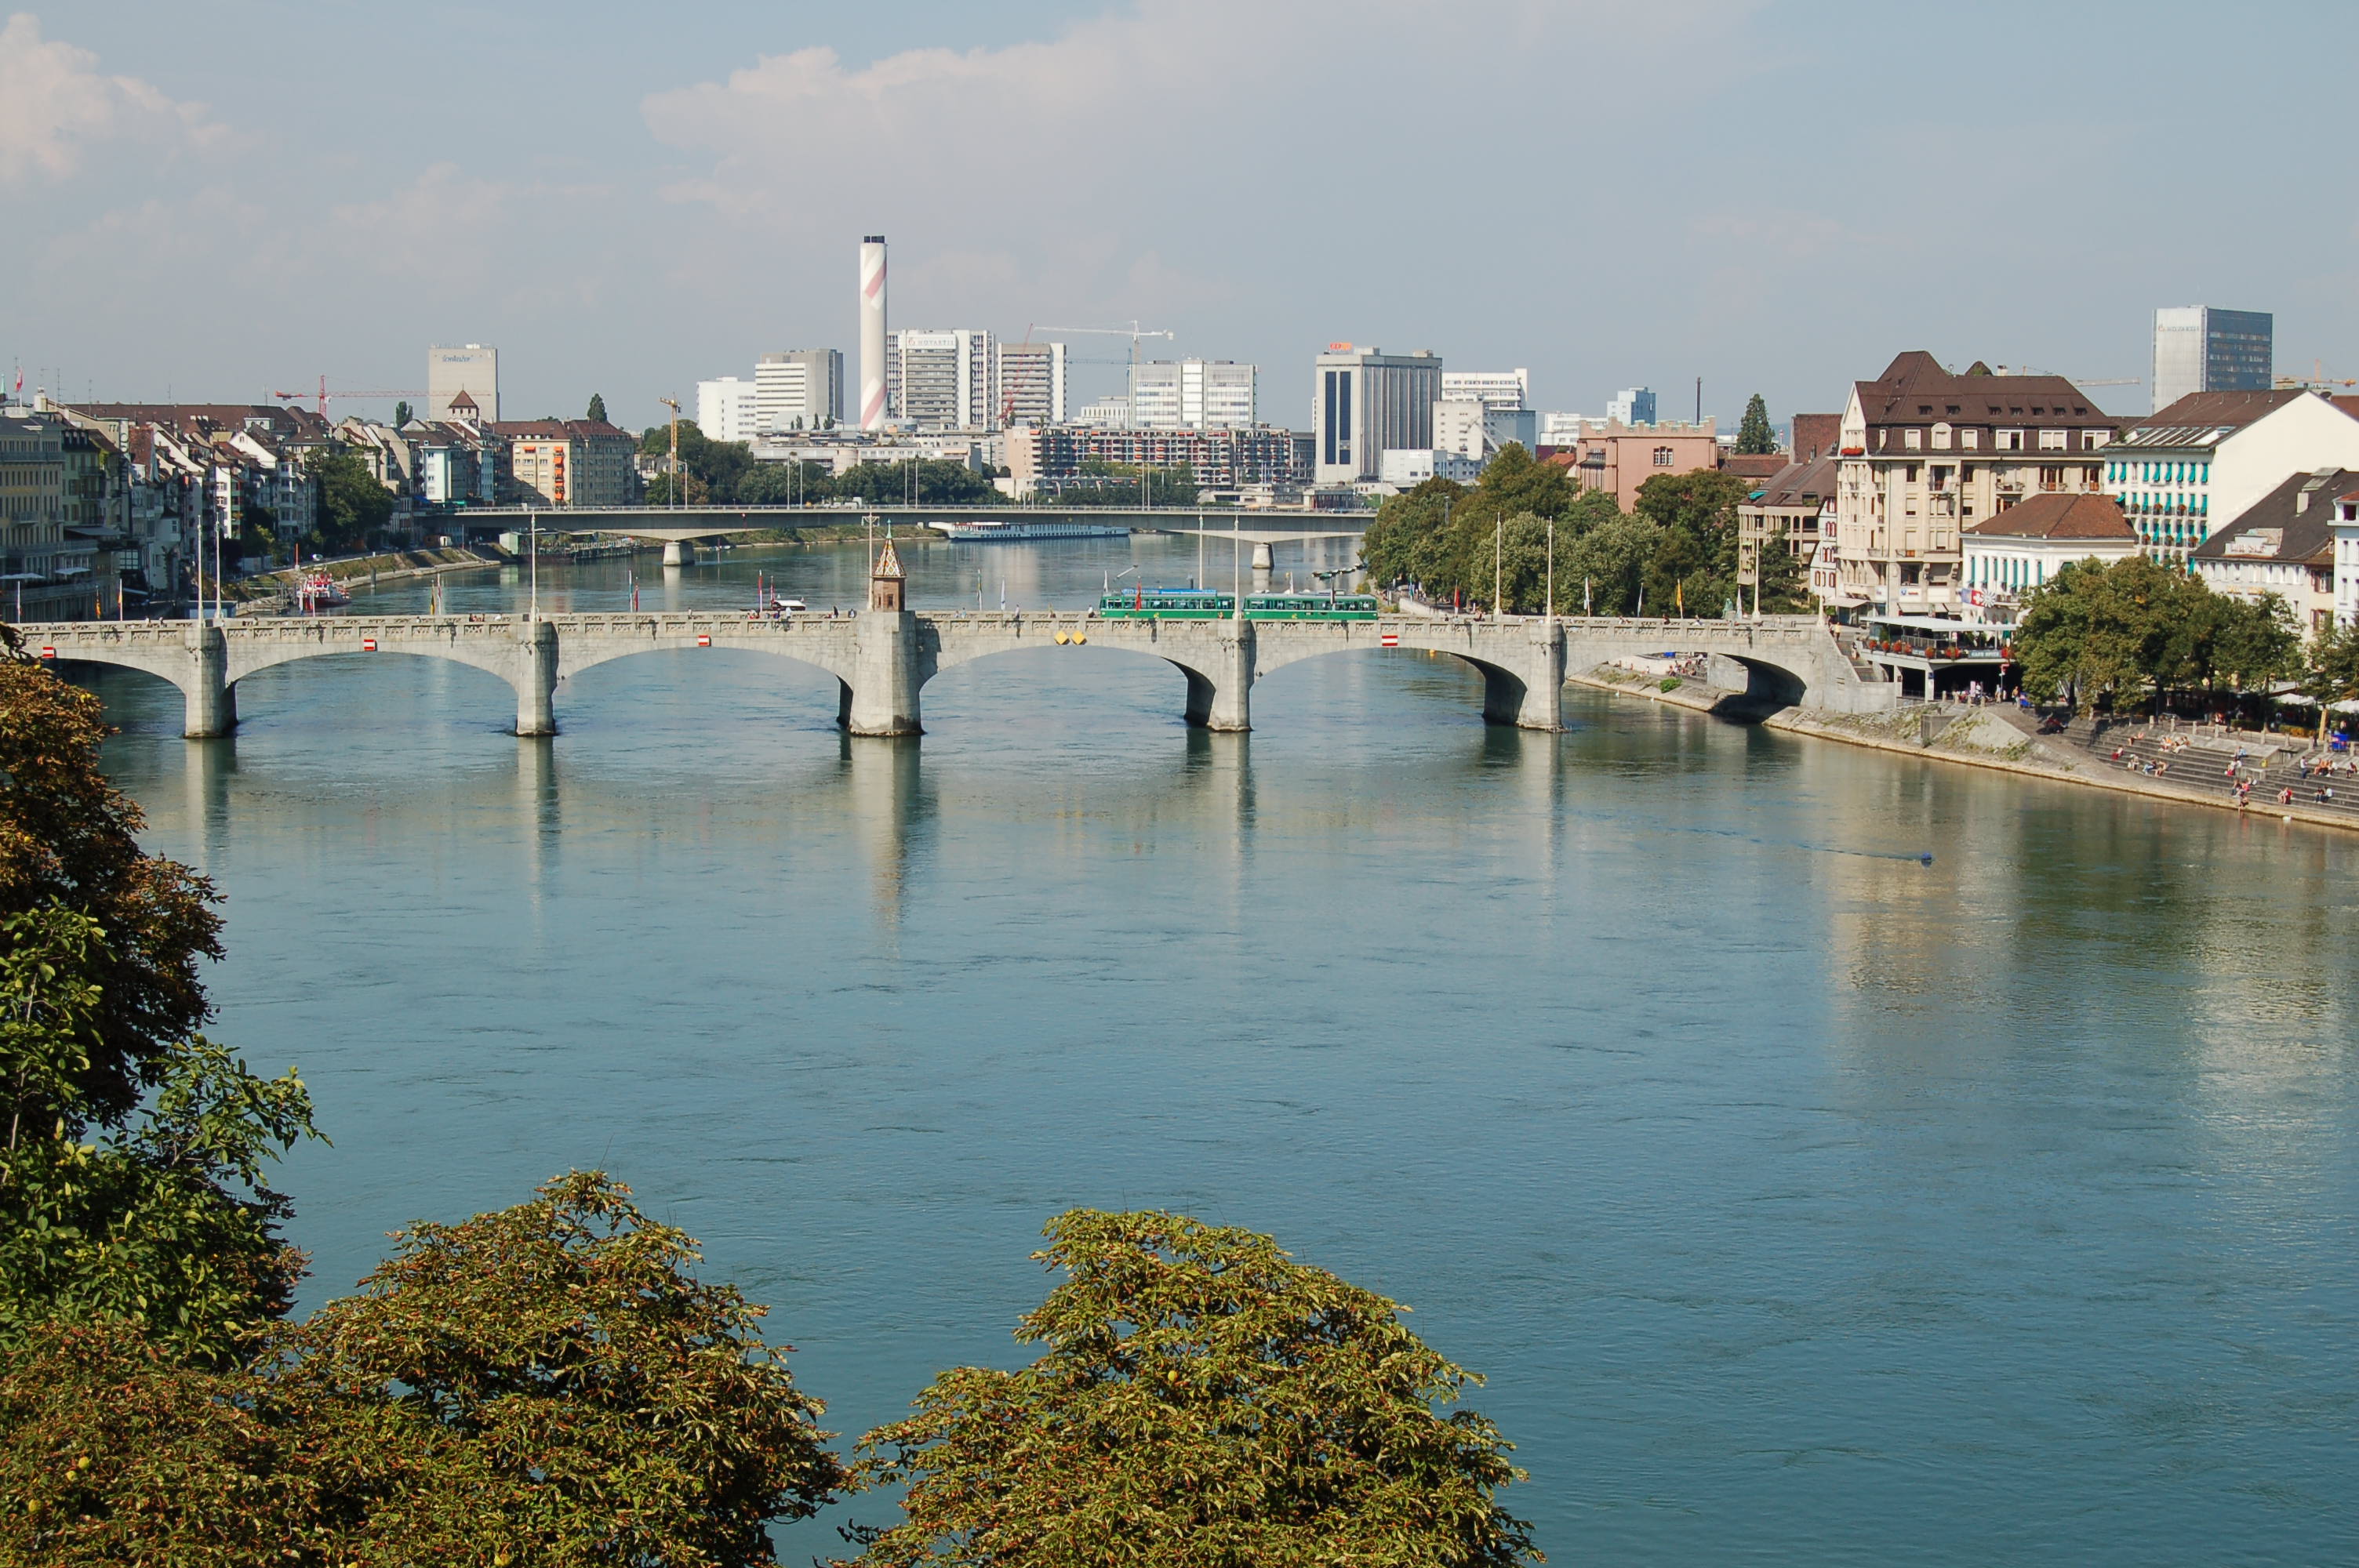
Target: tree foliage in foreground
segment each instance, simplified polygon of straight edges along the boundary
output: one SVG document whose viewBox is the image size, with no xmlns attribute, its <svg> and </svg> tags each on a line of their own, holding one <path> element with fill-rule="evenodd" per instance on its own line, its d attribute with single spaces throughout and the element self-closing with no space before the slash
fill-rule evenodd
<svg viewBox="0 0 2359 1568">
<path fill-rule="evenodd" d="M 2252 601 L 2213 593 L 2201 579 L 2138 556 L 2103 564 L 2093 558 L 2068 564 L 2027 595 L 2014 641 L 2027 691 L 2043 702 L 2063 695 L 2082 711 L 2092 710 L 2103 697 L 2122 709 L 2148 699 L 2158 704 L 2173 687 L 2258 688 L 2301 667 L 2301 648 L 2286 605 L 2273 594 Z"/>
<path fill-rule="evenodd" d="M 203 1036 L 163 1033 L 202 1017 L 206 1004 L 191 971 L 196 956 L 214 950 L 209 887 L 184 869 L 137 849 L 137 814 L 100 773 L 97 702 L 39 667 L 0 662 L 0 881 L 27 903 L 0 914 L 0 1352 L 27 1342 L 50 1323 L 121 1323 L 184 1359 L 221 1366 L 288 1305 L 302 1260 L 278 1236 L 286 1201 L 262 1183 L 264 1163 L 311 1131 L 309 1094 L 294 1072 L 266 1081 Z"/>
<path fill-rule="evenodd" d="M 815 1422 L 822 1406 L 799 1390 L 738 1292 L 693 1280 L 694 1245 L 676 1229 L 648 1222 L 603 1174 L 578 1173 L 549 1184 L 533 1202 L 454 1226 L 419 1225 L 398 1236 L 396 1259 L 248 1365 L 212 1368 L 181 1363 L 118 1325 L 45 1330 L 0 1368 L 0 1561 L 70 1565 L 161 1563 L 343 1564 L 369 1568 L 436 1563 L 748 1568 L 774 1561 L 765 1521 L 809 1515 L 844 1478 Z"/>
<path fill-rule="evenodd" d="M 1424 1345 L 1400 1321 L 1397 1304 L 1290 1259 L 1269 1238 L 1167 1214 L 1074 1210 L 1050 1222 L 1039 1260 L 1067 1275 L 1017 1331 L 1047 1353 L 1019 1372 L 962 1368 L 941 1374 L 916 1402 L 916 1414 L 863 1439 L 861 1470 L 869 1482 L 906 1486 L 903 1525 L 864 1535 L 871 1568 L 932 1563 L 1071 1568 L 1153 1563 L 1158 1568 L 1426 1568 L 1541 1562 L 1524 1524 L 1498 1507 L 1496 1491 L 1521 1477 L 1495 1426 L 1473 1411 L 1439 1412 L 1473 1377 Z"/>
</svg>

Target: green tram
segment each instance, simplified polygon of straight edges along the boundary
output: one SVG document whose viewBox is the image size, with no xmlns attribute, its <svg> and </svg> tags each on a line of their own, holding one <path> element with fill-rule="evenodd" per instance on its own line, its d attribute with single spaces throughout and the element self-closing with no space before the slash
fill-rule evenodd
<svg viewBox="0 0 2359 1568">
<path fill-rule="evenodd" d="M 1236 615 L 1237 600 L 1234 595 L 1191 589 L 1136 589 L 1105 593 L 1097 608 L 1097 615 L 1107 620 L 1169 619 L 1178 620 L 1225 620 Z M 1259 621 L 1373 621 L 1377 617 L 1380 603 L 1374 596 L 1300 592 L 1249 594 L 1244 600 L 1244 618 Z"/>
</svg>

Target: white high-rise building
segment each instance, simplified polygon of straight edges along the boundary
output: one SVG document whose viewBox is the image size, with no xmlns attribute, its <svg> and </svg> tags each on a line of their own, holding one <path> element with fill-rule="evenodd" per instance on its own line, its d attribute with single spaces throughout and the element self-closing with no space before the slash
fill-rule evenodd
<svg viewBox="0 0 2359 1568">
<path fill-rule="evenodd" d="M 1607 420 L 1627 427 L 1658 423 L 1656 394 L 1649 388 L 1635 387 L 1621 390 L 1608 402 Z"/>
<path fill-rule="evenodd" d="M 997 424 L 993 335 L 986 330 L 908 330 L 892 331 L 887 356 L 887 401 L 897 418 L 919 429 L 985 429 Z"/>
<path fill-rule="evenodd" d="M 461 346 L 434 346 L 429 348 L 426 419 L 438 422 L 450 420 L 452 401 L 463 391 L 472 400 L 477 411 L 474 417 L 486 424 L 500 420 L 496 348 L 471 343 Z"/>
<path fill-rule="evenodd" d="M 2158 308 L 2155 314 L 2152 386 L 2154 412 L 2159 413 L 2182 397 L 2201 391 L 2269 391 L 2274 386 L 2273 314 L 2196 307 Z"/>
<path fill-rule="evenodd" d="M 1379 478 L 1384 450 L 1433 449 L 1433 409 L 1440 395 L 1442 360 L 1429 350 L 1407 355 L 1386 355 L 1377 348 L 1334 342 L 1316 359 L 1314 369 L 1314 483 L 1352 485 Z"/>
<path fill-rule="evenodd" d="M 827 428 L 842 418 L 842 353 L 833 349 L 808 349 L 760 355 L 755 369 L 761 433 Z"/>
<path fill-rule="evenodd" d="M 1506 372 L 1448 372 L 1442 376 L 1442 401 L 1473 399 L 1491 408 L 1515 410 L 1528 407 L 1528 369 L 1519 368 Z"/>
<path fill-rule="evenodd" d="M 1150 362 L 1135 368 L 1132 395 L 1134 423 L 1140 428 L 1248 428 L 1256 423 L 1257 372 L 1253 364 L 1189 360 L 1177 362 Z"/>
<path fill-rule="evenodd" d="M 1066 422 L 1068 403 L 1068 346 L 1061 341 L 1034 342 L 1028 341 L 1016 344 L 1000 343 L 997 348 L 998 404 L 994 423 L 1011 425 L 1061 425 Z"/>
<path fill-rule="evenodd" d="M 733 376 L 698 382 L 695 419 L 700 429 L 710 439 L 727 442 L 750 442 L 762 434 L 756 381 Z"/>
</svg>

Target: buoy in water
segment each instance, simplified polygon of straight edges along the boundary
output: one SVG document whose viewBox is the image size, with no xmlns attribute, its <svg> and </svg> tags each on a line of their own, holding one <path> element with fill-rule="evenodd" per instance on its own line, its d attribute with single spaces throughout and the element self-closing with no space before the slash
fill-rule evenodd
<svg viewBox="0 0 2359 1568">
<path fill-rule="evenodd" d="M 1921 855 L 1920 863 L 1927 868 L 1934 864 L 1934 857 L 1930 851 Z"/>
</svg>

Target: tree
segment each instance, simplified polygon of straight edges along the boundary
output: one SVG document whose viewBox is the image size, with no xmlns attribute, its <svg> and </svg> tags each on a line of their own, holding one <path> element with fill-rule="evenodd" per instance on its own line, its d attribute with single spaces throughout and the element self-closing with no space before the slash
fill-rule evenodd
<svg viewBox="0 0 2359 1568">
<path fill-rule="evenodd" d="M 1734 451 L 1740 455 L 1769 455 L 1778 450 L 1763 396 L 1756 392 L 1749 398 L 1742 417 L 1735 439 Z"/>
<path fill-rule="evenodd" d="M 683 494 L 698 502 L 709 495 L 730 495 L 753 464 L 750 445 L 709 439 L 693 420 L 682 419 L 678 422 L 679 451 L 683 472 L 706 487 L 700 494 L 692 484 L 683 484 Z M 649 427 L 640 437 L 639 450 L 644 455 L 669 460 L 671 427 L 669 422 Z"/>
<path fill-rule="evenodd" d="M 375 475 L 359 454 L 346 448 L 335 447 L 316 450 L 306 462 L 308 470 L 320 487 L 317 541 L 329 549 L 365 548 L 390 522 L 394 500 L 392 493 Z"/>
<path fill-rule="evenodd" d="M 2338 623 L 2322 632 L 2310 645 L 2302 690 L 2319 703 L 2320 709 L 2320 736 L 2324 736 L 2334 704 L 2359 699 L 2359 627 Z"/>
<path fill-rule="evenodd" d="M 0 1349 L 24 1344 L 48 1322 L 127 1324 L 182 1358 L 225 1364 L 261 1326 L 286 1311 L 302 1262 L 277 1234 L 286 1201 L 261 1183 L 262 1162 L 312 1131 L 308 1093 L 294 1072 L 266 1082 L 200 1034 L 175 1038 L 207 1012 L 193 960 L 218 955 L 210 887 L 183 868 L 137 851 L 137 812 L 98 774 L 97 699 L 20 663 L 0 664 L 0 831 L 15 907 L 0 914 L 7 946 L 0 962 Z"/>
<path fill-rule="evenodd" d="M 104 934 L 103 946 L 92 952 L 85 979 L 100 993 L 87 1019 L 87 1061 L 71 1074 L 71 1088 L 100 1125 L 117 1125 L 160 1079 L 166 1053 L 205 1022 L 211 1009 L 198 977 L 199 961 L 222 957 L 213 888 L 187 867 L 141 851 L 136 837 L 144 821 L 137 807 L 112 785 L 100 767 L 100 748 L 107 733 L 97 697 L 72 687 L 22 654 L 21 642 L 12 629 L 0 628 L 0 918 L 63 907 L 87 918 Z"/>
<path fill-rule="evenodd" d="M 362 1281 L 359 1294 L 327 1304 L 288 1339 L 297 1362 L 284 1377 L 312 1409 L 316 1453 L 379 1561 L 487 1562 L 505 1550 L 519 1563 L 697 1563 L 729 1568 L 774 1561 L 764 1521 L 814 1513 L 846 1478 L 815 1422 L 824 1407 L 795 1386 L 781 1348 L 765 1344 L 756 1328 L 763 1313 L 731 1287 L 699 1283 L 687 1270 L 701 1256 L 684 1233 L 649 1220 L 629 1202 L 629 1189 L 599 1173 L 575 1173 L 545 1185 L 532 1202 L 450 1227 L 421 1222 L 397 1235 L 395 1257 Z"/>
<path fill-rule="evenodd" d="M 393 424 L 397 430 L 410 422 L 412 415 L 412 406 L 406 401 L 397 401 L 394 409 Z"/>
<path fill-rule="evenodd" d="M 580 1172 L 547 1185 L 534 1202 L 452 1227 L 420 1225 L 400 1235 L 397 1255 L 362 1287 L 239 1366 L 191 1367 L 116 1326 L 45 1330 L 0 1369 L 0 1562 L 69 1565 L 183 1563 L 401 1568 L 419 1563 L 740 1567 L 774 1562 L 764 1521 L 812 1513 L 844 1479 L 814 1422 L 822 1407 L 794 1386 L 780 1351 L 754 1332 L 760 1313 L 728 1288 L 700 1285 L 687 1271 L 694 1243 L 640 1215 L 618 1183 Z"/>
<path fill-rule="evenodd" d="M 589 400 L 584 417 L 588 422 L 605 423 L 608 417 L 605 405 L 602 394 L 593 393 Z"/>
<path fill-rule="evenodd" d="M 2302 647 L 2290 611 L 2280 596 L 2270 592 L 2255 601 L 2208 591 L 2199 602 L 2201 607 L 2194 635 L 2194 676 L 2212 690 L 2223 679 L 2240 691 L 2259 688 L 2300 670 Z"/>
<path fill-rule="evenodd" d="M 1808 586 L 1809 561 L 1792 551 L 1787 525 L 1781 519 L 1760 544 L 1756 568 L 1756 604 L 1761 613 L 1799 613 L 1810 611 L 1814 602 Z"/>
<path fill-rule="evenodd" d="M 1644 517 L 1618 514 L 1578 536 L 1571 548 L 1560 557 L 1558 575 L 1559 591 L 1571 610 L 1586 603 L 1594 614 L 1623 616 L 1637 613 L 1649 568 L 1663 544 L 1666 533 L 1661 525 Z M 1657 602 L 1658 612 L 1669 610 L 1668 602 Z"/>
<path fill-rule="evenodd" d="M 1438 578 L 1444 533 L 1451 509 L 1465 494 L 1463 487 L 1448 480 L 1436 478 L 1426 480 L 1409 491 L 1386 498 L 1364 534 L 1363 555 L 1370 578 L 1378 584 L 1418 583 L 1434 591 L 1444 591 Z"/>
<path fill-rule="evenodd" d="M 1646 572 L 1647 600 L 1661 614 L 1716 615 L 1735 595 L 1737 548 L 1736 509 L 1750 492 L 1743 480 L 1713 469 L 1656 476 L 1640 485 L 1635 513 L 1662 528 L 1661 541 Z"/>
<path fill-rule="evenodd" d="M 1566 469 L 1557 463 L 1538 461 L 1520 443 L 1511 442 L 1501 448 L 1485 465 L 1476 484 L 1454 512 L 1479 518 L 1486 530 L 1494 518 L 1527 513 L 1541 518 L 1560 518 L 1572 507 L 1576 491 Z"/>
<path fill-rule="evenodd" d="M 865 1565 L 1020 1564 L 1039 1568 L 1137 1563 L 1166 1568 L 1502 1565 L 1540 1561 L 1525 1525 L 1497 1506 L 1496 1491 L 1520 1478 L 1495 1426 L 1473 1411 L 1438 1412 L 1473 1379 L 1408 1332 L 1395 1303 L 1293 1260 L 1266 1237 L 1167 1214 L 1071 1211 L 1050 1222 L 1039 1260 L 1067 1275 L 1016 1332 L 1047 1352 L 1018 1372 L 964 1367 L 941 1374 L 917 1400 L 913 1415 L 863 1438 L 859 1471 L 869 1483 L 906 1486 L 902 1525 L 864 1532 Z"/>
<path fill-rule="evenodd" d="M 2064 692 L 2082 711 L 2091 710 L 2101 694 L 2122 705 L 2150 692 L 2158 708 L 2169 683 L 2195 668 L 2198 633 L 2208 614 L 2209 588 L 2192 578 L 2138 555 L 2104 565 L 2093 559 L 2068 564 L 2027 595 L 2014 643 L 2027 691 L 2044 701 Z"/>
</svg>

